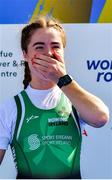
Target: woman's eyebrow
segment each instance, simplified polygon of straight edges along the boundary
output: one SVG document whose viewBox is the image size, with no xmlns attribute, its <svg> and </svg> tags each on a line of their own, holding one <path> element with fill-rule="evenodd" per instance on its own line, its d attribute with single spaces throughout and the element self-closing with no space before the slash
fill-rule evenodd
<svg viewBox="0 0 112 180">
<path fill-rule="evenodd" d="M 59 45 L 61 44 L 58 42 L 52 42 L 50 43 L 56 45 L 54 44 Z"/>
<path fill-rule="evenodd" d="M 42 42 L 35 42 L 33 45 L 33 47 L 37 45 L 44 45 L 46 43 Z"/>
<path fill-rule="evenodd" d="M 33 45 L 33 47 L 37 45 L 45 45 L 45 43 L 43 42 L 35 42 Z M 51 42 L 51 45 L 60 45 L 60 43 L 58 42 Z"/>
</svg>

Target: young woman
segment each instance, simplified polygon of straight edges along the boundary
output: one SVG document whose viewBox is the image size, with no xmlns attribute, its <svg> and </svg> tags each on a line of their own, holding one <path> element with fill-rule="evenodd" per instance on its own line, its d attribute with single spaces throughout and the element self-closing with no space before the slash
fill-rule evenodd
<svg viewBox="0 0 112 180">
<path fill-rule="evenodd" d="M 81 178 L 80 173 L 80 160 L 81 140 L 80 121 L 77 115 L 77 110 L 80 117 L 88 124 L 95 127 L 101 127 L 108 121 L 109 117 L 108 107 L 97 97 L 83 89 L 66 71 L 64 59 L 64 49 L 66 45 L 66 38 L 64 30 L 60 24 L 54 19 L 48 19 L 44 17 L 39 19 L 23 28 L 21 39 L 21 45 L 25 61 L 25 78 L 23 82 L 25 89 L 19 94 L 3 105 L 0 109 L 0 161 L 1 163 L 9 143 L 11 146 L 17 170 L 17 178 L 74 178 L 78 179 Z"/>
</svg>

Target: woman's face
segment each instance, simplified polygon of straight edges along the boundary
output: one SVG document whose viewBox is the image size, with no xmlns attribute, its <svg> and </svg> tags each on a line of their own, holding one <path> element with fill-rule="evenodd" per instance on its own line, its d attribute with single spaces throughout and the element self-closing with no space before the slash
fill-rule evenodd
<svg viewBox="0 0 112 180">
<path fill-rule="evenodd" d="M 32 75 L 35 74 L 36 76 L 36 73 L 33 67 L 32 63 L 32 59 L 36 57 L 38 57 L 39 54 L 43 54 L 50 57 L 55 58 L 53 55 L 53 51 L 55 51 L 58 55 L 64 62 L 64 50 L 61 36 L 60 32 L 55 29 L 51 27 L 49 28 L 41 28 L 35 31 L 31 38 L 27 48 L 27 52 L 24 52 L 24 56 L 29 65 L 30 70 Z"/>
<path fill-rule="evenodd" d="M 47 56 L 53 57 L 53 51 L 55 50 L 62 60 L 64 57 L 64 51 L 63 47 L 62 40 L 60 32 L 53 28 L 41 28 L 37 30 L 36 30 L 32 36 L 29 44 L 28 45 L 27 49 L 27 53 L 25 53 L 26 58 L 29 63 L 33 57 L 34 58 L 36 54 L 38 57 L 38 54 L 43 54 Z"/>
</svg>

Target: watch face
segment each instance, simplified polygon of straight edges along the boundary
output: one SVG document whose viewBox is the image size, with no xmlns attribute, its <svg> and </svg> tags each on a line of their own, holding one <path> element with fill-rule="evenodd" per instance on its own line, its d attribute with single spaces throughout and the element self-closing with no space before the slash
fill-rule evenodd
<svg viewBox="0 0 112 180">
<path fill-rule="evenodd" d="M 59 81 L 57 85 L 61 88 L 63 86 L 70 84 L 72 82 L 72 78 L 68 75 L 66 75 L 62 77 L 59 79 Z"/>
<path fill-rule="evenodd" d="M 71 80 L 69 76 L 67 75 L 64 80 L 64 84 L 65 86 L 67 82 L 67 85 Z"/>
</svg>

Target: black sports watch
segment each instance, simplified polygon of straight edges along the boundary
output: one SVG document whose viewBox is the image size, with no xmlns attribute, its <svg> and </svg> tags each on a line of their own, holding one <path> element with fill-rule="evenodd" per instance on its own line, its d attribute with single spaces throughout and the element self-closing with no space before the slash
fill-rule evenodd
<svg viewBox="0 0 112 180">
<path fill-rule="evenodd" d="M 73 79 L 70 75 L 67 74 L 59 78 L 59 80 L 57 84 L 59 88 L 63 88 L 62 87 L 67 85 L 71 83 Z"/>
</svg>

